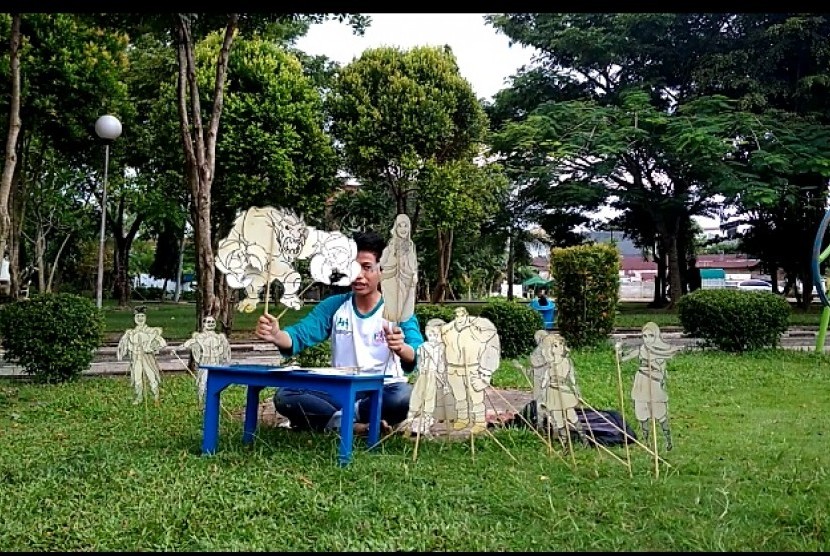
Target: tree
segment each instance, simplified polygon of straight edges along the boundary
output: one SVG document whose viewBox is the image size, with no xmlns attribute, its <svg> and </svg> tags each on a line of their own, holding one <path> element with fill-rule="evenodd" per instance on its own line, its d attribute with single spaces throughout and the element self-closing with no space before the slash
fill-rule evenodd
<svg viewBox="0 0 830 556">
<path fill-rule="evenodd" d="M 13 179 L 17 163 L 17 143 L 21 127 L 20 112 L 20 98 L 21 94 L 20 69 L 21 15 L 15 12 L 12 16 L 10 39 L 9 59 L 11 82 L 8 128 L 4 164 L 2 174 L 0 178 L 0 259 L 5 258 L 8 238 L 11 227 L 11 221 L 9 213 L 9 201 Z M 13 289 L 15 298 L 18 287 Z"/>
<path fill-rule="evenodd" d="M 197 299 L 197 319 L 200 323 L 204 317 L 216 315 L 219 309 L 214 278 L 214 261 L 211 232 L 211 191 L 216 169 L 216 151 L 231 49 L 241 21 L 250 32 L 267 27 L 272 36 L 279 31 L 279 37 L 296 36 L 300 30 L 291 24 L 299 19 L 301 28 L 304 21 L 319 21 L 329 16 L 289 14 L 275 15 L 229 13 L 223 20 L 222 40 L 215 55 L 215 70 L 209 111 L 203 113 L 196 60 L 194 30 L 204 33 L 213 22 L 210 16 L 205 17 L 203 26 L 198 14 L 177 13 L 172 18 L 178 64 L 178 107 L 181 135 L 185 158 L 185 175 L 191 195 L 197 275 L 199 295 Z M 355 29 L 361 29 L 365 21 L 359 16 L 348 16 Z M 284 28 L 276 29 L 281 23 L 293 28 L 293 34 L 287 35 Z M 341 20 L 347 16 L 339 15 Z"/>
<path fill-rule="evenodd" d="M 386 188 L 395 204 L 396 213 L 407 213 L 412 220 L 413 234 L 417 231 L 421 196 L 417 194 L 420 175 L 427 168 L 471 159 L 477 153 L 487 127 L 486 117 L 468 82 L 461 76 L 454 56 L 448 47 L 418 47 L 405 51 L 391 46 L 365 50 L 360 57 L 344 67 L 337 77 L 326 101 L 332 118 L 331 132 L 341 144 L 347 170 L 364 185 Z"/>
</svg>

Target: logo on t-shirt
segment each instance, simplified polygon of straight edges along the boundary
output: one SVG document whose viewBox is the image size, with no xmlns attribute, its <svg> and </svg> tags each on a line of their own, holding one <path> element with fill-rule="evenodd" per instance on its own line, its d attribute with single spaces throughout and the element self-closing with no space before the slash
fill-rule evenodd
<svg viewBox="0 0 830 556">
<path fill-rule="evenodd" d="M 386 343 L 385 333 L 381 330 L 374 333 L 373 338 L 374 345 L 375 344 L 381 344 Z"/>
<path fill-rule="evenodd" d="M 335 334 L 350 334 L 351 332 L 350 320 L 348 318 L 341 316 L 337 316 L 335 319 Z"/>
</svg>

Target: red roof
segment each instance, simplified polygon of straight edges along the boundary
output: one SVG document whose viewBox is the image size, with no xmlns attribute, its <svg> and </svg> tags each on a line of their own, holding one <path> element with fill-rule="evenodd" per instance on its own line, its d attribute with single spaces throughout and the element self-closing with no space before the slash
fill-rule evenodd
<svg viewBox="0 0 830 556">
<path fill-rule="evenodd" d="M 718 255 L 702 255 L 698 256 L 696 266 L 698 268 L 721 268 L 725 270 L 746 269 L 752 269 L 758 266 L 760 262 L 758 259 L 748 258 L 742 255 L 728 254 L 720 254 Z M 641 255 L 629 255 L 621 257 L 621 264 L 620 269 L 623 271 L 657 271 L 657 264 L 651 260 L 645 261 Z"/>
</svg>

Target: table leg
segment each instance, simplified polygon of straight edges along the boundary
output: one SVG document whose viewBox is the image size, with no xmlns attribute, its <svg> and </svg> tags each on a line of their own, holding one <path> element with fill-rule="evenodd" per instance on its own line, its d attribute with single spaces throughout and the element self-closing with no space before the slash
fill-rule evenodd
<svg viewBox="0 0 830 556">
<path fill-rule="evenodd" d="M 379 440 L 380 433 L 381 407 L 382 393 L 377 390 L 372 390 L 369 395 L 369 428 L 367 442 L 368 440 L 368 448 L 371 450 L 376 446 Z"/>
<path fill-rule="evenodd" d="M 206 385 L 205 403 L 203 427 L 203 433 L 202 454 L 215 454 L 218 442 L 219 422 L 220 398 L 221 392 L 225 385 L 220 385 L 218 379 L 212 378 L 214 373 L 209 373 Z"/>
<path fill-rule="evenodd" d="M 354 406 L 356 402 L 355 390 L 351 390 L 348 396 L 343 396 L 342 400 L 340 432 L 339 461 L 339 467 L 347 466 L 351 459 L 353 443 L 354 411 Z"/>
<path fill-rule="evenodd" d="M 259 403 L 259 395 L 263 387 L 250 385 L 247 388 L 247 398 L 244 425 L 243 434 L 243 444 L 251 443 L 257 427 Z"/>
</svg>

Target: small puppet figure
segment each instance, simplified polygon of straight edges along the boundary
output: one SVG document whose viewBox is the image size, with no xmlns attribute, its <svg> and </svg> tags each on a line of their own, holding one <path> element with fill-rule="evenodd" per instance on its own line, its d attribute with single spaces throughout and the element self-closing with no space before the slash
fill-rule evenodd
<svg viewBox="0 0 830 556">
<path fill-rule="evenodd" d="M 488 319 L 481 317 L 471 317 L 465 307 L 457 307 L 455 311 L 456 318 L 442 327 L 442 337 L 445 347 L 447 366 L 447 380 L 455 403 L 456 419 L 453 425 L 453 430 L 461 430 L 470 426 L 471 433 L 483 432 L 487 428 L 484 402 L 485 390 L 490 383 L 491 377 L 500 364 L 500 341 L 495 325 Z"/>
<path fill-rule="evenodd" d="M 397 323 L 408 320 L 414 313 L 418 267 L 416 252 L 414 243 L 411 239 L 411 226 L 409 217 L 405 214 L 397 214 L 391 233 L 391 239 L 383 252 L 379 262 L 381 267 L 381 288 L 384 300 L 383 311 L 383 318 L 390 322 Z"/>
<path fill-rule="evenodd" d="M 436 398 L 438 386 L 446 393 L 450 392 L 446 377 L 446 365 L 445 348 L 441 338 L 441 327 L 446 323 L 441 319 L 430 319 L 425 326 L 426 341 L 417 348 L 417 377 L 412 391 L 407 419 L 407 424 L 411 424 L 411 429 L 413 433 L 428 435 L 434 422 L 434 413 L 436 405 Z"/>
<path fill-rule="evenodd" d="M 229 361 L 231 357 L 230 345 L 225 334 L 216 332 L 216 319 L 211 316 L 205 316 L 202 322 L 202 332 L 195 331 L 190 338 L 178 347 L 170 347 L 171 351 L 190 349 L 197 366 L 199 366 L 196 379 L 198 398 L 201 403 L 204 399 L 207 380 L 207 369 L 203 369 L 200 365 L 220 365 Z"/>
<path fill-rule="evenodd" d="M 144 394 L 144 381 L 147 381 L 156 403 L 159 404 L 159 386 L 161 378 L 160 371 L 156 356 L 160 349 L 166 346 L 166 342 L 162 336 L 162 327 L 147 327 L 146 322 L 146 308 L 142 306 L 136 308 L 134 312 L 135 327 L 127 330 L 120 340 L 116 352 L 117 359 L 121 361 L 126 355 L 130 357 L 130 370 L 131 382 L 135 390 L 134 406 L 142 401 Z"/>
<path fill-rule="evenodd" d="M 644 442 L 648 442 L 650 434 L 649 420 L 654 419 L 660 426 L 665 438 L 667 452 L 673 447 L 668 414 L 668 395 L 666 387 L 667 372 L 666 367 L 667 361 L 682 348 L 672 346 L 663 340 L 658 325 L 653 322 L 647 322 L 642 329 L 643 344 L 638 348 L 622 356 L 622 347 L 620 343 L 614 344 L 621 361 L 626 361 L 639 356 L 639 367 L 635 375 L 631 392 L 636 418 L 641 424 Z"/>
<path fill-rule="evenodd" d="M 574 429 L 585 444 L 585 438 L 576 411 L 580 403 L 580 395 L 573 363 L 569 356 L 569 351 L 562 336 L 556 333 L 546 333 L 539 330 L 535 336 L 538 345 L 530 356 L 533 367 L 533 390 L 537 405 L 539 424 L 546 423 L 551 426 L 564 447 L 568 446 L 569 428 Z"/>
</svg>

